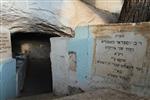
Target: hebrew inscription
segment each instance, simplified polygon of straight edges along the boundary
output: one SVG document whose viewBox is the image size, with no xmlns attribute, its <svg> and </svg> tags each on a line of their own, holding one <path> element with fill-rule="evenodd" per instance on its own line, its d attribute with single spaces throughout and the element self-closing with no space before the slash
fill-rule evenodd
<svg viewBox="0 0 150 100">
<path fill-rule="evenodd" d="M 142 35 L 133 33 L 131 32 L 127 32 L 129 33 L 116 33 L 109 35 L 104 38 L 100 38 L 100 37 L 96 39 L 96 43 L 95 68 L 95 74 L 104 78 L 111 83 L 119 84 L 123 85 L 124 84 L 130 84 L 142 86 L 144 83 L 145 75 L 146 71 L 146 67 L 144 65 L 144 57 L 146 53 L 147 41 Z M 130 87 L 125 87 L 128 88 Z"/>
<path fill-rule="evenodd" d="M 7 30 L 5 29 L 2 27 L 1 26 L 0 37 L 0 60 L 3 60 L 11 58 L 12 54 L 11 56 L 11 44 L 10 35 L 9 31 L 5 31 Z"/>
</svg>

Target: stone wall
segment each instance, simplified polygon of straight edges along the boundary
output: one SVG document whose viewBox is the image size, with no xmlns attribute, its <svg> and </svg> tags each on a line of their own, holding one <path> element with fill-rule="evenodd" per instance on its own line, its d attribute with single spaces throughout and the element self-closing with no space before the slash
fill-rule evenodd
<svg viewBox="0 0 150 100">
<path fill-rule="evenodd" d="M 33 59 L 49 59 L 50 45 L 50 44 L 51 43 L 42 41 L 38 40 L 40 41 L 34 40 L 27 40 L 25 41 L 21 41 L 20 46 L 21 44 L 21 51 L 22 53 L 26 53 L 27 52 L 28 53 L 30 58 Z"/>
<path fill-rule="evenodd" d="M 1 6 L 0 13 L 1 13 L 1 17 L 0 21 L 3 26 L 7 26 L 11 33 L 18 32 L 44 32 L 50 34 L 56 34 L 62 36 L 74 36 L 74 30 L 77 26 L 84 25 L 104 24 L 107 23 L 116 22 L 117 20 L 116 16 L 112 15 L 111 13 L 107 13 L 99 11 L 97 11 L 88 7 L 88 5 L 84 3 L 79 0 L 69 0 L 71 1 L 65 0 L 57 0 L 57 3 L 53 0 L 46 0 L 42 1 L 38 0 L 25 0 L 21 1 L 15 0 L 3 0 L 0 2 Z"/>
<path fill-rule="evenodd" d="M 81 0 L 99 9 L 105 10 L 113 13 L 118 13 L 118 15 L 121 11 L 121 9 L 123 5 L 124 0 Z"/>
<path fill-rule="evenodd" d="M 75 38 L 51 38 L 52 45 L 51 58 L 52 61 L 53 77 L 56 80 L 53 80 L 53 84 L 60 84 L 53 87 L 57 94 L 70 94 L 71 92 L 69 88 L 75 88 L 79 91 L 86 91 L 93 90 L 101 88 L 111 88 L 119 90 L 129 93 L 136 94 L 142 96 L 150 96 L 149 79 L 150 81 L 150 66 L 149 62 L 150 58 L 149 41 L 150 37 L 149 32 L 150 23 L 142 23 L 138 24 L 118 24 L 102 25 L 88 26 L 78 27 L 75 32 L 76 32 Z M 58 90 L 58 86 L 62 86 Z M 60 42 L 64 40 L 66 42 Z"/>
</svg>

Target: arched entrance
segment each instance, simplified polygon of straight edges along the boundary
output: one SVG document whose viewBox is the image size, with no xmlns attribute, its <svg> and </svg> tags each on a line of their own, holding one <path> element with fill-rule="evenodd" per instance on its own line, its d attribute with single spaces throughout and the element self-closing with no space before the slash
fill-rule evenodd
<svg viewBox="0 0 150 100">
<path fill-rule="evenodd" d="M 17 79 L 17 86 L 18 90 L 17 94 L 22 97 L 25 96 L 37 95 L 39 94 L 48 93 L 52 92 L 52 74 L 51 70 L 50 51 L 50 38 L 53 37 L 58 37 L 58 35 L 52 34 L 43 33 L 39 32 L 15 32 L 17 33 L 12 33 L 11 37 L 12 45 L 12 49 L 13 57 L 16 59 L 17 63 L 17 75 L 16 73 Z"/>
</svg>

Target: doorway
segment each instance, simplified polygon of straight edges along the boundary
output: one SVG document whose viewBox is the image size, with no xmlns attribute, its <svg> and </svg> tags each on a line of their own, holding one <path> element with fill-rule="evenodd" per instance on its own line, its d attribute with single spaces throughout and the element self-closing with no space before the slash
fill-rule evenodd
<svg viewBox="0 0 150 100">
<path fill-rule="evenodd" d="M 12 41 L 12 47 L 13 57 L 16 59 L 18 68 L 16 72 L 19 72 L 16 74 L 17 80 L 18 92 L 17 93 L 19 97 L 21 97 L 35 95 L 47 93 L 52 93 L 52 74 L 51 70 L 50 51 L 50 38 L 53 37 L 57 37 L 57 35 L 52 35 L 44 33 L 31 33 L 20 32 L 16 33 L 13 33 L 11 37 Z"/>
</svg>

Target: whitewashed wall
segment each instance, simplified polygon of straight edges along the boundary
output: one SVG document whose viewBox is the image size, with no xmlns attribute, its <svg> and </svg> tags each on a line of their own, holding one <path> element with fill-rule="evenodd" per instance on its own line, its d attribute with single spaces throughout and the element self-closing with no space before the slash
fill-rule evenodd
<svg viewBox="0 0 150 100">
<path fill-rule="evenodd" d="M 51 52 L 50 54 L 51 62 L 53 82 L 53 92 L 58 95 L 64 95 L 69 94 L 69 86 L 68 88 L 69 80 L 69 74 L 68 70 L 69 66 L 69 58 L 67 50 L 67 46 L 69 38 L 66 38 L 60 37 L 58 38 L 51 38 Z"/>
<path fill-rule="evenodd" d="M 124 0 L 81 0 L 83 1 L 90 4 L 91 5 L 99 9 L 105 10 L 111 12 L 116 13 L 120 13 L 121 11 L 122 5 L 123 7 Z"/>
</svg>

